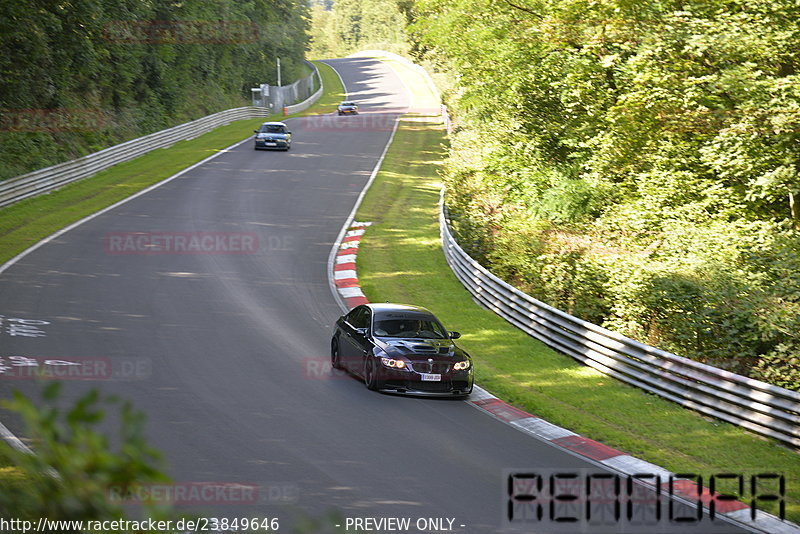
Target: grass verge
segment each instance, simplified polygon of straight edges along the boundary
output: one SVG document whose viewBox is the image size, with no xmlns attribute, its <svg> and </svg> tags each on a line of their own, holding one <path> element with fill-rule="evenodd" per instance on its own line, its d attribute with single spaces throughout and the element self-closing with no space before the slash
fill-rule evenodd
<svg viewBox="0 0 800 534">
<path fill-rule="evenodd" d="M 216 129 L 190 141 L 183 141 L 165 149 L 158 149 L 133 160 L 116 165 L 91 177 L 74 183 L 54 192 L 25 200 L 0 210 L 0 265 L 8 260 L 63 227 L 129 196 L 178 172 L 232 144 L 245 138 L 264 121 L 282 119 L 278 114 L 269 117 L 236 121 Z M 340 79 L 332 68 L 322 62 L 316 62 L 323 80 L 324 92 L 316 104 L 304 112 L 293 116 L 301 116 L 332 112 L 345 95 Z"/>
<path fill-rule="evenodd" d="M 180 142 L 168 148 L 155 150 L 136 159 L 117 165 L 89 178 L 74 183 L 54 192 L 25 200 L 0 210 L 0 264 L 4 263 L 29 247 L 64 227 L 166 178 L 185 168 L 246 137 L 265 120 L 279 120 L 279 115 L 270 117 L 237 121 L 216 129 L 189 142 Z M 324 88 L 323 94 L 313 106 L 304 112 L 293 116 L 301 116 L 332 112 L 344 97 L 344 91 L 339 77 L 332 68 L 322 62 L 315 62 L 319 68 Z M 0 486 L 21 487 L 26 483 L 17 469 L 11 465 L 8 458 L 0 453 Z"/>
<path fill-rule="evenodd" d="M 495 314 L 478 306 L 449 269 L 442 253 L 438 225 L 439 193 L 442 185 L 437 171 L 446 155 L 446 136 L 435 117 L 404 117 L 380 171 L 356 215 L 356 220 L 374 222 L 362 238 L 358 258 L 359 281 L 370 302 L 390 301 L 424 306 L 435 312 L 447 328 L 463 332 L 460 344 L 475 358 L 477 383 L 502 399 L 551 422 L 678 473 L 700 473 L 706 481 L 710 475 L 728 472 L 748 476 L 758 473 L 783 473 L 786 478 L 786 518 L 800 522 L 800 455 L 775 442 L 757 436 L 728 423 L 708 418 L 615 380 L 554 351 L 507 323 Z M 414 99 L 424 85 L 413 71 L 404 67 L 397 71 L 413 89 Z M 775 504 L 759 502 L 757 507 L 778 515 Z M 721 485 L 720 491 L 737 494 L 736 487 Z M 748 486 L 740 499 L 749 503 Z"/>
</svg>

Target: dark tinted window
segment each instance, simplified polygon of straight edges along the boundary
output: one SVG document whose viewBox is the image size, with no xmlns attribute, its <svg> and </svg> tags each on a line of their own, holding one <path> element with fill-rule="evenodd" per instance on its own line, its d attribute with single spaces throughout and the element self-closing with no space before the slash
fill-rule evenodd
<svg viewBox="0 0 800 534">
<path fill-rule="evenodd" d="M 282 126 L 278 125 L 262 125 L 260 131 L 262 133 L 282 133 L 280 134 L 286 133 L 286 128 Z"/>
<path fill-rule="evenodd" d="M 433 316 L 420 314 L 393 314 L 382 314 L 376 318 L 374 332 L 375 336 L 386 337 L 418 338 L 431 339 L 444 339 L 448 338 L 448 334 L 441 324 Z"/>
<path fill-rule="evenodd" d="M 347 316 L 346 321 L 354 328 L 369 328 L 370 316 L 369 309 L 365 307 L 361 306 L 351 311 Z"/>
</svg>

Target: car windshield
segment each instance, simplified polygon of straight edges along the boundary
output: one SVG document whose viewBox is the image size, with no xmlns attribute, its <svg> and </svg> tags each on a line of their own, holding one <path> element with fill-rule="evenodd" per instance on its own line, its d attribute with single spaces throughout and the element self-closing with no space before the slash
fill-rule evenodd
<svg viewBox="0 0 800 534">
<path fill-rule="evenodd" d="M 280 125 L 262 125 L 260 129 L 260 133 L 278 133 L 282 134 L 286 133 L 285 127 Z"/>
<path fill-rule="evenodd" d="M 355 106 L 355 103 L 351 102 L 344 102 L 340 105 L 345 106 Z"/>
<path fill-rule="evenodd" d="M 448 333 L 436 319 L 431 317 L 417 316 L 408 316 L 406 317 L 380 317 L 376 319 L 374 326 L 374 335 L 381 337 L 410 338 L 437 339 L 448 339 Z"/>
</svg>

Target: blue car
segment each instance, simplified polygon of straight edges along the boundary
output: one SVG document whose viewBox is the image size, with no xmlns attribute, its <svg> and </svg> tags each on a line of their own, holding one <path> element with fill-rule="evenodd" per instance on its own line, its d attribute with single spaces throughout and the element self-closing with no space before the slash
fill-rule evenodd
<svg viewBox="0 0 800 534">
<path fill-rule="evenodd" d="M 291 147 L 291 142 L 292 136 L 286 124 L 282 122 L 264 122 L 258 130 L 254 130 L 255 134 L 255 140 L 254 147 L 257 151 L 261 149 L 268 150 L 281 150 L 288 151 Z"/>
</svg>

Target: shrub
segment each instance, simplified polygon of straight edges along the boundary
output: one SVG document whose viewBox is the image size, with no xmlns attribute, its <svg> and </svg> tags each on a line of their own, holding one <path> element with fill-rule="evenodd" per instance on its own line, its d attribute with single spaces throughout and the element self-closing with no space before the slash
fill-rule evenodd
<svg viewBox="0 0 800 534">
<path fill-rule="evenodd" d="M 763 356 L 757 361 L 752 370 L 751 377 L 774 384 L 795 391 L 800 391 L 800 349 L 800 345 L 796 344 L 780 344 L 771 352 Z"/>
<path fill-rule="evenodd" d="M 108 439 L 96 429 L 106 416 L 100 405 L 119 404 L 114 398 L 101 398 L 96 390 L 91 390 L 66 411 L 58 407 L 59 383 L 52 383 L 43 390 L 43 404 L 40 408 L 18 391 L 5 406 L 20 414 L 26 426 L 26 433 L 33 441 L 34 455 L 16 449 L 0 441 L 0 452 L 14 467 L 10 482 L 0 485 L 0 515 L 34 521 L 42 517 L 52 520 L 96 520 L 125 518 L 126 514 L 120 503 L 109 498 L 109 488 L 127 488 L 134 484 L 168 481 L 159 469 L 159 454 L 146 444 L 143 434 L 143 416 L 126 403 L 122 403 L 119 409 L 117 450 L 112 450 Z M 147 507 L 147 515 L 155 519 L 166 515 L 167 509 Z"/>
</svg>

